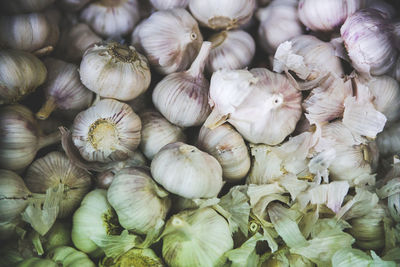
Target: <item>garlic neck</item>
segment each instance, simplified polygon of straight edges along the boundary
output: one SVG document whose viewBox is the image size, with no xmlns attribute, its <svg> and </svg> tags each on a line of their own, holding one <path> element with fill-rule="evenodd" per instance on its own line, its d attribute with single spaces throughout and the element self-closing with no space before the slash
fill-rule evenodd
<svg viewBox="0 0 400 267">
<path fill-rule="evenodd" d="M 57 106 L 57 104 L 54 98 L 55 97 L 49 97 L 41 108 L 36 114 L 36 117 L 41 120 L 43 120 L 47 119 L 52 112 Z"/>
<path fill-rule="evenodd" d="M 203 43 L 200 50 L 198 55 L 192 64 L 190 68 L 187 72 L 187 73 L 193 77 L 197 77 L 201 75 L 202 75 L 208 56 L 211 49 L 212 42 L 204 42 Z"/>
<path fill-rule="evenodd" d="M 46 136 L 40 136 L 38 142 L 37 150 L 38 148 L 38 150 L 47 146 L 60 142 L 61 138 L 61 133 L 58 131 L 55 132 Z"/>
<path fill-rule="evenodd" d="M 222 32 L 217 34 L 215 34 L 210 37 L 209 41 L 212 42 L 212 48 L 215 48 L 223 44 L 226 39 L 228 35 L 229 34 L 225 31 Z"/>
<path fill-rule="evenodd" d="M 192 234 L 190 230 L 190 227 L 187 222 L 176 216 L 172 219 L 171 223 L 171 227 L 173 227 L 173 234 L 176 234 L 181 236 L 186 240 L 191 240 L 192 238 Z"/>
<path fill-rule="evenodd" d="M 98 119 L 90 126 L 88 134 L 88 139 L 91 144 L 95 150 L 101 149 L 99 150 L 115 149 L 115 145 L 119 143 L 118 133 L 115 124 L 105 119 Z"/>
</svg>

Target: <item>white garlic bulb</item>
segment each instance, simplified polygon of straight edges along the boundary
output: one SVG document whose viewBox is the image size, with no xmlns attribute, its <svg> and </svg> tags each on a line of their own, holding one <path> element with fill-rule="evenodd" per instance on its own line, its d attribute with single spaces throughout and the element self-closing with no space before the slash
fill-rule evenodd
<svg viewBox="0 0 400 267">
<path fill-rule="evenodd" d="M 27 52 L 15 50 L 0 50 L 0 104 L 12 103 L 17 101 L 28 94 L 36 90 L 36 88 L 45 82 L 47 74 L 47 70 L 44 64 L 35 56 Z"/>
<path fill-rule="evenodd" d="M 132 151 L 137 148 L 140 142 L 141 123 L 140 119 L 127 104 L 111 99 L 105 99 L 98 102 L 93 106 L 77 115 L 74 121 L 72 133 L 72 139 L 75 145 L 84 159 L 90 161 L 109 162 L 127 159 Z"/>
<path fill-rule="evenodd" d="M 90 0 L 59 0 L 60 5 L 65 9 L 69 11 L 77 11 L 81 9 L 87 4 L 92 1 Z"/>
<path fill-rule="evenodd" d="M 233 2 L 229 0 L 222 0 L 218 1 L 212 0 L 191 0 L 189 3 L 189 8 L 194 17 L 203 25 L 215 30 L 225 29 L 227 30 L 236 28 L 243 25 L 248 22 L 251 18 L 253 14 L 256 4 L 256 0 L 237 0 Z"/>
<path fill-rule="evenodd" d="M 48 6 L 55 2 L 55 0 L 15 0 L 11 1 L 2 1 L 0 5 L 4 10 L 2 11 L 4 11 L 16 14 L 19 13 L 26 13 L 40 11 L 44 9 Z"/>
<path fill-rule="evenodd" d="M 139 8 L 139 4 L 137 0 L 101 0 L 90 4 L 81 11 L 80 19 L 86 23 L 98 34 L 103 37 L 115 38 L 124 36 L 131 33 L 135 25 L 140 19 Z"/>
<path fill-rule="evenodd" d="M 11 16 L 4 16 L 0 17 L 0 44 L 10 48 L 26 51 L 34 52 L 49 46 L 54 47 L 58 41 L 59 35 L 59 29 L 57 23 L 51 18 L 49 14 L 41 13 L 33 13 L 29 14 L 23 14 Z"/>
<path fill-rule="evenodd" d="M 212 42 L 212 48 L 206 64 L 206 70 L 210 73 L 220 69 L 239 69 L 247 67 L 251 62 L 254 56 L 255 52 L 255 42 L 251 36 L 251 35 L 244 31 L 237 30 L 235 31 L 224 31 L 220 33 L 215 34 L 209 38 L 209 41 Z"/>
<path fill-rule="evenodd" d="M 250 168 L 250 157 L 248 149 L 242 137 L 233 127 L 226 123 L 212 130 L 205 127 L 201 127 L 198 139 L 198 147 L 216 158 L 221 165 L 223 172 L 223 177 L 228 181 L 235 182 L 245 177 Z"/>
<path fill-rule="evenodd" d="M 162 252 L 163 258 L 169 266 L 191 267 L 194 266 L 222 266 L 227 259 L 224 253 L 233 248 L 233 241 L 227 220 L 211 208 L 203 208 L 203 209 L 183 211 L 171 217 L 167 223 L 163 233 L 162 232 L 163 245 Z"/>
<path fill-rule="evenodd" d="M 87 172 L 73 165 L 71 161 L 62 153 L 55 151 L 49 153 L 45 156 L 34 161 L 28 168 L 25 178 L 25 183 L 30 190 L 35 193 L 46 193 L 47 188 L 52 188 L 58 186 L 58 184 L 64 184 L 64 189 L 62 201 L 60 203 L 58 218 L 64 218 L 70 216 L 79 205 L 81 201 L 91 187 L 91 177 Z"/>
<path fill-rule="evenodd" d="M 362 9 L 347 18 L 340 31 L 345 46 L 352 63 L 352 66 L 358 71 L 362 73 L 374 75 L 381 75 L 388 72 L 396 63 L 398 53 L 393 38 L 391 25 L 388 20 L 385 20 L 383 16 L 379 11 L 372 9 Z"/>
<path fill-rule="evenodd" d="M 165 145 L 156 155 L 151 163 L 151 173 L 154 179 L 166 189 L 170 192 L 186 198 L 209 198 L 216 197 L 221 189 L 223 184 L 222 179 L 222 168 L 216 159 L 210 155 L 197 149 L 196 147 L 179 142 Z"/>
<path fill-rule="evenodd" d="M 169 74 L 175 72 L 182 71 L 188 68 L 196 56 L 200 49 L 203 39 L 196 20 L 184 9 L 173 9 L 155 12 L 148 18 L 138 25 L 135 29 L 132 35 L 132 43 L 136 46 L 142 48 L 151 65 L 155 67 L 157 71 L 163 74 Z"/>
<path fill-rule="evenodd" d="M 138 96 L 145 91 L 150 86 L 151 76 L 147 60 L 144 56 L 137 52 L 133 46 L 127 46 L 114 42 L 95 45 L 86 50 L 80 65 L 80 77 L 82 82 L 87 88 L 103 97 L 112 98 L 125 101 L 130 100 Z"/>
<path fill-rule="evenodd" d="M 165 218 L 170 206 L 170 200 L 168 197 L 169 194 L 155 183 L 147 170 L 138 168 L 126 168 L 116 173 L 113 181 L 107 192 L 107 197 L 109 202 L 116 212 L 118 216 L 118 220 L 122 227 L 140 234 L 145 234 L 154 229 L 159 223 L 159 221 L 163 221 Z"/>
<path fill-rule="evenodd" d="M 53 110 L 57 108 L 65 110 L 75 109 L 80 111 L 86 108 L 91 104 L 93 96 L 92 92 L 82 85 L 79 78 L 78 68 L 76 65 L 52 58 L 48 58 L 44 60 L 48 72 L 47 79 L 43 86 L 43 89 L 46 95 L 46 101 L 36 115 L 36 117 L 43 120 L 47 118 Z"/>
<path fill-rule="evenodd" d="M 159 113 L 156 111 L 148 110 L 139 114 L 142 122 L 141 141 L 140 148 L 148 159 L 152 159 L 162 147 L 170 143 L 179 142 L 186 142 L 186 136 L 181 128 L 177 126 L 172 124 L 167 120 Z"/>
<path fill-rule="evenodd" d="M 151 4 L 157 9 L 159 10 L 163 10 L 177 8 L 186 8 L 189 2 L 189 0 L 150 0 Z"/>
<path fill-rule="evenodd" d="M 397 122 L 387 127 L 377 136 L 376 143 L 377 143 L 379 152 L 384 155 L 389 155 L 396 154 L 400 153 L 400 123 L 398 122 Z"/>
<path fill-rule="evenodd" d="M 222 70 L 215 72 L 212 76 L 210 86 L 210 99 L 213 110 L 209 117 L 205 123 L 205 127 L 212 129 L 220 125 L 226 121 L 233 125 L 244 138 L 253 143 L 261 143 L 273 145 L 278 144 L 284 140 L 295 128 L 296 124 L 300 118 L 302 112 L 301 107 L 301 94 L 289 81 L 284 75 L 274 73 L 266 69 L 258 68 L 250 70 Z"/>
<path fill-rule="evenodd" d="M 208 95 L 209 83 L 203 74 L 204 67 L 211 48 L 211 42 L 204 42 L 198 55 L 189 70 L 182 72 L 174 73 L 167 76 L 157 84 L 153 92 L 152 97 L 153 102 L 158 111 L 169 121 L 174 124 L 183 127 L 197 126 L 202 124 L 206 119 L 210 112 L 210 108 L 208 104 Z"/>
<path fill-rule="evenodd" d="M 273 0 L 267 7 L 258 9 L 257 13 L 256 15 L 260 22 L 258 30 L 259 43 L 266 52 L 270 54 L 274 54 L 278 46 L 282 43 L 302 34 L 303 29 L 298 17 L 298 13 L 297 8 L 298 4 L 298 0 Z"/>
</svg>

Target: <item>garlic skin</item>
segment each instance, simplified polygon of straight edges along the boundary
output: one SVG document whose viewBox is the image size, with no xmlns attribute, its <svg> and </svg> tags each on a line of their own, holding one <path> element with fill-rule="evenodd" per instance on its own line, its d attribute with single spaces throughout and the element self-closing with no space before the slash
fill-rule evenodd
<svg viewBox="0 0 400 267">
<path fill-rule="evenodd" d="M 96 33 L 105 38 L 115 38 L 124 36 L 132 32 L 133 28 L 140 19 L 139 8 L 139 4 L 137 0 L 101 0 L 90 4 L 82 10 L 80 17 L 81 21 L 87 23 Z"/>
<path fill-rule="evenodd" d="M 244 31 L 238 30 L 234 31 L 225 31 L 212 35 L 209 39 L 210 42 L 212 42 L 212 48 L 206 64 L 206 70 L 210 73 L 220 69 L 239 69 L 247 67 L 251 62 L 254 56 L 255 52 L 255 42 L 251 36 L 251 35 Z"/>
<path fill-rule="evenodd" d="M 79 77 L 78 68 L 75 64 L 68 63 L 54 58 L 46 58 L 44 62 L 48 71 L 47 79 L 42 88 L 44 90 L 46 97 L 46 101 L 36 115 L 37 118 L 42 120 L 47 119 L 51 112 L 56 108 L 64 110 L 82 110 L 86 108 L 92 103 L 93 93 L 84 86 L 82 84 Z"/>
<path fill-rule="evenodd" d="M 200 198 L 209 198 L 216 197 L 220 191 L 223 185 L 222 178 L 222 168 L 216 159 L 210 155 L 197 149 L 196 147 L 179 142 L 176 142 L 165 146 L 156 154 L 151 163 L 151 173 L 155 181 L 162 185 L 167 191 L 189 199 Z"/>
<path fill-rule="evenodd" d="M 111 42 L 95 45 L 87 49 L 82 59 L 79 72 L 82 83 L 89 89 L 103 97 L 109 98 L 113 98 L 124 101 L 131 100 L 138 96 L 147 90 L 150 84 L 151 79 L 151 75 L 147 60 L 144 56 L 137 52 L 133 46 L 128 47 L 115 42 Z"/>
<path fill-rule="evenodd" d="M 162 252 L 163 258 L 169 266 L 178 266 L 182 267 L 199 266 L 222 266 L 227 259 L 224 253 L 233 248 L 233 241 L 227 220 L 211 208 L 203 208 L 203 209 L 183 211 L 171 217 L 167 223 L 163 233 L 162 232 L 163 245 Z"/>
<path fill-rule="evenodd" d="M 201 127 L 198 139 L 198 147 L 216 158 L 221 165 L 224 179 L 230 182 L 236 182 L 245 177 L 249 170 L 251 164 L 248 149 L 242 137 L 233 127 L 226 123 L 212 130 L 205 127 Z"/>
<path fill-rule="evenodd" d="M 176 8 L 186 8 L 189 2 L 189 0 L 150 0 L 151 4 L 158 10 L 164 10 Z"/>
<path fill-rule="evenodd" d="M 26 52 L 15 50 L 0 50 L 0 105 L 16 102 L 28 94 L 36 90 L 36 88 L 45 82 L 47 74 L 47 70 L 44 64 L 35 56 Z"/>
<path fill-rule="evenodd" d="M 151 177 L 149 172 L 143 169 L 137 168 L 126 168 L 116 173 L 116 174 L 107 192 L 107 199 L 118 215 L 118 220 L 122 227 L 140 234 L 145 234 L 157 227 L 160 220 L 163 221 L 170 207 L 171 202 L 166 191 L 158 186 Z"/>
<path fill-rule="evenodd" d="M 140 48 L 144 53 L 153 67 L 162 74 L 169 74 L 181 71 L 186 70 L 193 61 L 200 49 L 203 39 L 196 20 L 184 9 L 172 9 L 168 10 L 154 12 L 151 16 L 139 24 L 132 33 L 132 44 Z"/>
<path fill-rule="evenodd" d="M 46 146 L 56 143 L 60 141 L 60 135 L 58 131 L 46 136 L 42 135 L 35 118 L 31 111 L 22 105 L 17 104 L 0 107 L 0 168 L 19 171 L 28 166 L 34 159 L 38 150 Z"/>
<path fill-rule="evenodd" d="M 35 193 L 45 193 L 48 188 L 57 187 L 60 183 L 64 185 L 64 189 L 63 198 L 60 204 L 60 210 L 59 208 L 58 218 L 65 218 L 71 215 L 79 205 L 82 199 L 90 189 L 91 185 L 91 178 L 89 174 L 83 170 L 73 165 L 71 161 L 62 153 L 55 151 L 49 153 L 45 156 L 34 161 L 27 170 L 25 178 L 25 183 L 30 190 Z"/>
<path fill-rule="evenodd" d="M 0 44 L 13 49 L 21 50 L 31 52 L 44 48 L 48 46 L 54 47 L 58 41 L 59 35 L 59 30 L 58 26 L 48 14 L 42 13 L 32 13 L 28 14 L 23 14 L 11 16 L 4 16 L 0 17 Z"/>
<path fill-rule="evenodd" d="M 147 110 L 139 114 L 142 122 L 141 141 L 140 148 L 148 159 L 152 160 L 153 158 L 158 152 L 162 147 L 170 143 L 179 142 L 186 142 L 186 136 L 181 128 L 172 124 L 162 116 L 159 112 L 151 110 Z"/>
<path fill-rule="evenodd" d="M 398 53 L 392 35 L 392 28 L 388 21 L 383 18 L 382 13 L 373 9 L 363 9 L 350 16 L 341 27 L 340 32 L 353 67 L 359 72 L 369 75 L 381 75 L 387 73 L 396 63 Z"/>
<path fill-rule="evenodd" d="M 10 13 L 16 14 L 23 13 L 35 12 L 40 11 L 44 9 L 56 1 L 54 0 L 15 0 L 11 1 L 3 1 L 0 5 L 3 9 L 3 11 L 7 11 L 5 12 Z"/>
<path fill-rule="evenodd" d="M 204 67 L 211 48 L 211 42 L 204 42 L 198 55 L 189 70 L 184 72 L 174 73 L 167 76 L 157 84 L 153 91 L 152 98 L 154 104 L 158 111 L 170 122 L 181 127 L 188 127 L 201 125 L 206 119 L 211 111 L 208 102 L 208 93 L 209 83 L 203 74 Z"/>
<path fill-rule="evenodd" d="M 213 129 L 226 121 L 233 125 L 243 138 L 253 143 L 262 143 L 272 145 L 280 144 L 295 128 L 296 124 L 300 118 L 302 112 L 301 107 L 301 94 L 289 81 L 284 75 L 274 73 L 262 68 L 257 68 L 250 70 L 222 70 L 215 72 L 212 76 L 210 86 L 210 103 L 213 107 L 212 112 L 205 123 L 205 127 Z"/>
<path fill-rule="evenodd" d="M 138 147 L 140 140 L 141 123 L 140 119 L 127 104 L 111 99 L 103 99 L 93 106 L 77 115 L 73 123 L 72 138 L 73 142 L 84 159 L 90 161 L 109 162 L 127 159 L 132 151 Z"/>
<path fill-rule="evenodd" d="M 189 3 L 189 8 L 194 17 L 204 26 L 208 27 L 214 30 L 228 30 L 236 28 L 245 24 L 250 20 L 253 14 L 256 4 L 256 0 L 237 0 L 233 2 L 228 0 L 222 0 L 218 1 L 210 0 L 191 0 Z"/>
<path fill-rule="evenodd" d="M 84 6 L 90 2 L 92 1 L 90 0 L 59 0 L 59 2 L 62 7 L 63 8 L 69 11 L 76 11 L 81 10 Z"/>
<path fill-rule="evenodd" d="M 298 11 L 299 17 L 302 23 L 307 27 L 313 31 L 318 31 L 329 32 L 334 30 L 341 26 L 345 22 L 346 18 L 361 8 L 365 7 L 365 0 L 335 0 L 329 1 L 307 0 L 300 0 L 298 7 Z"/>
</svg>

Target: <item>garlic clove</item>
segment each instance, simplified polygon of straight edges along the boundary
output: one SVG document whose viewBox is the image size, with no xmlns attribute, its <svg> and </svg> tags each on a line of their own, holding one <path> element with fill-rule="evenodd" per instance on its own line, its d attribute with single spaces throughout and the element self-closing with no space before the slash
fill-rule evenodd
<svg viewBox="0 0 400 267">
<path fill-rule="evenodd" d="M 187 69 L 195 58 L 200 49 L 203 39 L 196 20 L 184 9 L 171 9 L 167 10 L 154 12 L 149 18 L 145 20 L 137 26 L 132 34 L 132 43 L 137 47 L 141 47 L 149 61 L 151 65 L 155 67 L 157 71 L 163 74 L 169 74 Z"/>
<path fill-rule="evenodd" d="M 189 8 L 194 17 L 203 25 L 215 30 L 228 30 L 236 28 L 248 22 L 252 16 L 256 5 L 256 0 L 238 0 L 234 2 L 234 3 L 228 0 L 217 1 L 209 0 L 193 0 L 189 2 Z"/>
<path fill-rule="evenodd" d="M 186 8 L 189 2 L 189 0 L 150 0 L 151 4 L 158 10 L 164 10 L 176 8 Z"/>
<path fill-rule="evenodd" d="M 120 100 L 131 100 L 138 96 L 147 90 L 150 84 L 151 76 L 147 60 L 144 56 L 137 52 L 133 46 L 127 46 L 114 42 L 108 42 L 99 44 L 89 48 L 85 53 L 80 64 L 80 77 L 82 82 L 87 88 L 103 97 L 114 98 Z"/>
<path fill-rule="evenodd" d="M 127 104 L 111 99 L 104 99 L 88 109 L 78 114 L 74 121 L 72 133 L 72 139 L 75 145 L 84 159 L 90 161 L 109 162 L 127 159 L 132 151 L 137 148 L 140 142 L 141 123 L 140 119 Z"/>
<path fill-rule="evenodd" d="M 166 189 L 170 192 L 186 198 L 209 198 L 216 197 L 220 191 L 223 185 L 222 178 L 222 168 L 216 159 L 210 155 L 197 149 L 196 147 L 179 142 L 165 145 L 156 155 L 151 163 L 151 173 L 154 179 Z"/>
</svg>

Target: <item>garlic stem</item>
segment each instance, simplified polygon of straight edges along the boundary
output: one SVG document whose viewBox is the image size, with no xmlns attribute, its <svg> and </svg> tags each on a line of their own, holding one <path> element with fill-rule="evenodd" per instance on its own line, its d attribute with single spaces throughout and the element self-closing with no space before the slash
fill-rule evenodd
<svg viewBox="0 0 400 267">
<path fill-rule="evenodd" d="M 43 57 L 49 55 L 52 51 L 53 53 L 54 47 L 50 45 L 51 46 L 47 46 L 39 49 L 33 52 L 34 55 L 38 57 Z"/>
<path fill-rule="evenodd" d="M 39 137 L 38 144 L 38 150 L 39 150 L 44 147 L 54 144 L 60 141 L 61 139 L 61 135 L 59 131 L 58 131 L 51 134 L 44 136 Z"/>
<path fill-rule="evenodd" d="M 204 41 L 202 45 L 200 50 L 196 58 L 187 72 L 193 77 L 196 77 L 202 74 L 210 51 L 212 46 L 212 43 L 207 41 Z"/>
<path fill-rule="evenodd" d="M 49 97 L 38 112 L 36 113 L 36 117 L 41 120 L 43 120 L 47 119 L 52 112 L 57 106 L 56 102 L 54 98 L 55 97 Z"/>
</svg>

